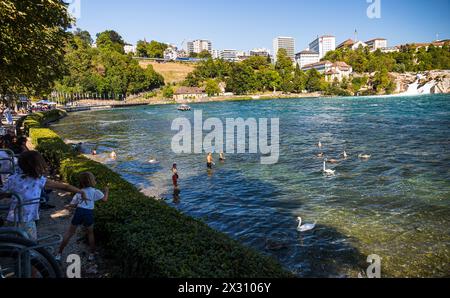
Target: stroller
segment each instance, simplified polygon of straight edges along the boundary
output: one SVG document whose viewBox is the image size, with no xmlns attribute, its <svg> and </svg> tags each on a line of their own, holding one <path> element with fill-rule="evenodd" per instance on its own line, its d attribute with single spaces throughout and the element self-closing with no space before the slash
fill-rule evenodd
<svg viewBox="0 0 450 298">
<path fill-rule="evenodd" d="M 0 150 L 0 186 L 3 187 L 7 180 L 9 176 L 10 176 L 16 173 L 16 158 L 14 153 L 10 150 L 7 150 L 4 149 Z M 5 223 L 2 214 L 0 214 L 0 227 L 4 226 Z M 0 211 L 4 211 L 7 210 L 6 206 L 0 206 Z"/>
</svg>

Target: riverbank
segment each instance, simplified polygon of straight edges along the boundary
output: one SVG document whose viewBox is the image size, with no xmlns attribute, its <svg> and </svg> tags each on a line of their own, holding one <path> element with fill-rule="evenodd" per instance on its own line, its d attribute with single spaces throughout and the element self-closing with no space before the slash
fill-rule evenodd
<svg viewBox="0 0 450 298">
<path fill-rule="evenodd" d="M 76 154 L 67 146 L 57 134 L 50 129 L 43 127 L 43 123 L 48 123 L 50 117 L 53 121 L 58 111 L 35 114 L 22 121 L 34 145 L 58 172 L 62 180 L 77 186 L 79 173 L 90 171 L 97 177 L 98 188 L 110 187 L 110 202 L 100 205 L 96 210 L 96 236 L 106 251 L 122 269 L 112 273 L 114 277 L 137 278 L 269 278 L 294 277 L 273 259 L 243 245 L 222 233 L 212 229 L 202 221 L 183 214 L 163 202 L 155 200 L 142 194 L 137 188 L 103 165 Z"/>
<path fill-rule="evenodd" d="M 157 98 L 153 98 L 145 99 L 144 97 L 126 101 L 102 100 L 81 100 L 76 102 L 76 105 L 68 107 L 59 106 L 60 108 L 70 112 L 74 112 L 91 110 L 120 108 L 129 107 L 151 105 L 181 104 L 181 102 L 177 102 L 171 99 Z M 257 100 L 289 99 L 302 99 L 311 98 L 328 97 L 317 92 L 313 93 L 289 94 L 284 94 L 280 92 L 275 93 L 269 93 L 253 95 L 241 95 L 208 97 L 204 98 L 190 100 L 182 103 L 190 103 L 188 104 L 200 103 L 234 101 Z"/>
</svg>

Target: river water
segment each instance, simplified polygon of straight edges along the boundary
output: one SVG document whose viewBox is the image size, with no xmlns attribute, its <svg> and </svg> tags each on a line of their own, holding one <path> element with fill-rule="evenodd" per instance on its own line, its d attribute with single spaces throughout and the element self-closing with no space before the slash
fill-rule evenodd
<svg viewBox="0 0 450 298">
<path fill-rule="evenodd" d="M 428 95 L 412 97 L 394 97 L 301 99 L 210 103 L 191 105 L 194 110 L 203 110 L 203 118 L 280 118 L 280 160 L 275 165 L 261 165 L 259 155 L 244 154 L 228 155 L 226 163 L 218 163 L 213 172 L 206 171 L 205 154 L 174 154 L 171 149 L 172 138 L 177 133 L 171 130 L 172 121 L 179 117 L 193 118 L 193 112 L 180 112 L 172 105 L 75 113 L 52 127 L 68 142 L 83 142 L 88 147 L 97 147 L 99 161 L 103 162 L 141 189 L 146 194 L 163 198 L 172 206 L 184 213 L 203 220 L 213 228 L 223 232 L 237 240 L 275 258 L 289 270 L 302 277 L 356 277 L 368 267 L 367 256 L 375 254 L 382 258 L 382 275 L 386 277 L 445 277 L 450 275 L 450 95 Z M 337 171 L 335 177 L 325 177 L 322 172 L 322 159 L 315 157 L 322 150 L 328 158 L 338 159 L 343 150 L 347 151 L 349 158 L 329 167 Z M 181 201 L 174 201 L 172 195 L 171 167 L 173 162 L 177 162 L 180 174 Z M 298 233 L 296 220 L 300 215 L 306 223 L 318 222 L 315 230 L 304 233 Z M 117 161 L 108 160 L 108 154 L 113 149 L 119 154 Z M 360 160 L 358 154 L 371 154 L 370 160 Z M 316 145 L 320 139 L 324 147 L 319 151 Z M 153 158 L 160 163 L 149 163 Z"/>
</svg>

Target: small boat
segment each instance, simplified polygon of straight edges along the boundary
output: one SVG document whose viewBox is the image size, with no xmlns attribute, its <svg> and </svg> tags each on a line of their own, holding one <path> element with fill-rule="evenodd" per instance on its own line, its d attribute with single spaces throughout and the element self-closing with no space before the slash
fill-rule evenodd
<svg viewBox="0 0 450 298">
<path fill-rule="evenodd" d="M 178 107 L 178 110 L 181 111 L 191 111 L 191 107 L 187 105 L 182 105 Z"/>
</svg>

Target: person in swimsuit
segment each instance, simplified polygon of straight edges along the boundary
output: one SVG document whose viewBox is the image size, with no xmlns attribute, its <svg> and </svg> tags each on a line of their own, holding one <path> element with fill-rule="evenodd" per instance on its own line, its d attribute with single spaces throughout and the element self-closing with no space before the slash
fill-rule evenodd
<svg viewBox="0 0 450 298">
<path fill-rule="evenodd" d="M 220 153 L 220 158 L 218 159 L 222 162 L 225 162 L 226 159 L 223 152 Z"/>
<path fill-rule="evenodd" d="M 172 180 L 175 191 L 176 190 L 178 189 L 178 181 L 179 177 L 177 168 L 177 164 L 175 162 L 173 165 L 172 172 L 173 176 L 172 174 Z"/>
<path fill-rule="evenodd" d="M 207 167 L 208 169 L 212 169 L 214 164 L 214 162 L 213 158 L 212 153 L 209 153 L 207 157 Z"/>
</svg>

